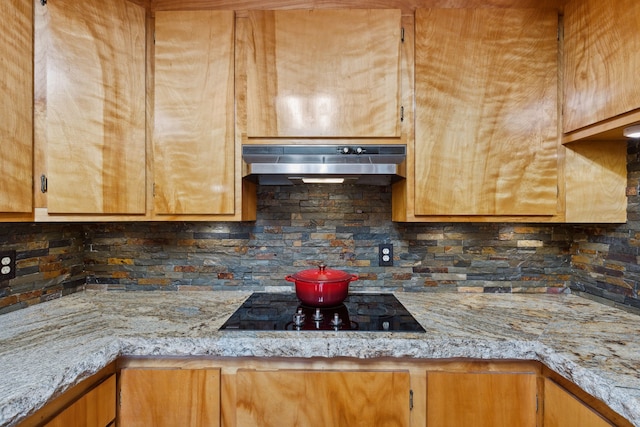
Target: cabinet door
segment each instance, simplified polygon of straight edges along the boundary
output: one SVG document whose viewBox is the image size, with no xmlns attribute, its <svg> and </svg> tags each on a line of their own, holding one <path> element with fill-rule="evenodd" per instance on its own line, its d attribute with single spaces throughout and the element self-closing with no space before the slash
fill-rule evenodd
<svg viewBox="0 0 640 427">
<path fill-rule="evenodd" d="M 46 156 L 48 183 L 47 206 L 49 213 L 103 214 L 145 214 L 145 9 L 125 0 L 55 0 L 47 3 L 46 72 Z"/>
<path fill-rule="evenodd" d="M 410 382 L 409 373 L 402 371 L 393 372 L 351 371 L 302 371 L 282 370 L 272 371 L 238 370 L 237 375 L 236 415 L 238 426 L 248 427 L 252 426 L 269 427 L 291 426 L 310 427 L 351 426 L 355 427 L 386 426 L 409 426 L 409 402 Z"/>
<path fill-rule="evenodd" d="M 220 425 L 220 369 L 138 369 L 122 369 L 120 381 L 120 402 L 119 425 L 123 427 L 147 426 L 162 427 L 188 426 L 193 427 L 214 427 Z"/>
<path fill-rule="evenodd" d="M 2 60 L 0 60 L 0 139 L 2 146 L 0 153 L 0 213 L 32 213 L 32 192 L 33 124 L 33 17 L 33 2 L 28 0 L 3 0 L 0 4 L 0 45 L 3 49 Z"/>
<path fill-rule="evenodd" d="M 105 427 L 115 420 L 116 414 L 116 376 L 112 375 L 106 380 L 95 388 L 90 391 L 44 426 L 46 427 Z"/>
<path fill-rule="evenodd" d="M 599 415 L 568 392 L 552 381 L 545 377 L 544 386 L 544 427 L 609 427 L 613 425 Z"/>
<path fill-rule="evenodd" d="M 444 372 L 427 372 L 427 426 L 448 427 L 508 427 L 517 426 L 522 427 L 536 427 L 537 397 L 536 374 L 502 373 L 466 373 Z"/>
<path fill-rule="evenodd" d="M 154 155 L 154 211 L 158 214 L 232 214 L 234 210 L 234 152 L 234 13 L 230 11 L 159 12 L 155 19 L 155 74 L 153 151 Z"/>
<path fill-rule="evenodd" d="M 302 137 L 325 136 L 350 137 L 396 137 L 400 135 L 399 84 L 401 29 L 401 10 L 288 10 L 284 11 L 250 11 L 247 56 L 247 124 L 249 137 Z"/>
<path fill-rule="evenodd" d="M 640 108 L 640 86 L 638 82 L 638 71 L 640 67 L 640 4 L 637 0 L 617 0 L 613 2 L 604 2 L 600 0 L 572 0 L 565 5 L 564 20 L 564 132 L 569 132 L 619 115 Z"/>
<path fill-rule="evenodd" d="M 415 211 L 417 215 L 552 215 L 557 213 L 558 159 L 557 102 L 557 13 L 549 10 L 522 9 L 426 9 L 416 11 L 416 60 Z"/>
</svg>

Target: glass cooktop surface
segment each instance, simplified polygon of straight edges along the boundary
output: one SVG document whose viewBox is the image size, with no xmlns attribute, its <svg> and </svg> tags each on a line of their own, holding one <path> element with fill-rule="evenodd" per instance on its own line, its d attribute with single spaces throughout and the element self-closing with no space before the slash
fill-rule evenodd
<svg viewBox="0 0 640 427">
<path fill-rule="evenodd" d="M 334 307 L 318 308 L 303 305 L 294 293 L 253 293 L 222 326 L 220 330 L 273 330 L 336 331 L 347 330 L 370 331 L 425 332 L 424 328 L 420 325 L 393 294 L 349 294 L 343 303 Z"/>
</svg>

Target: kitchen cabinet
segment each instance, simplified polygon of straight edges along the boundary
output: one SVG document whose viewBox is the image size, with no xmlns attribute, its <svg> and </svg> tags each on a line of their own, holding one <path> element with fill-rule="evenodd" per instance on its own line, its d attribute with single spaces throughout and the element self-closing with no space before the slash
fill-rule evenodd
<svg viewBox="0 0 640 427">
<path fill-rule="evenodd" d="M 604 143 L 597 141 L 581 141 L 565 145 L 566 223 L 625 223 L 627 216 L 627 197 L 625 192 L 627 183 L 627 166 L 626 162 L 627 144 L 621 141 L 611 141 Z"/>
<path fill-rule="evenodd" d="M 415 36 L 415 83 L 416 87 L 414 195 L 416 216 L 480 216 L 552 216 L 558 213 L 558 160 L 557 97 L 558 16 L 554 9 L 487 9 L 416 9 Z"/>
<path fill-rule="evenodd" d="M 599 136 L 599 134 L 614 130 L 618 140 L 622 138 L 622 128 L 626 125 L 640 121 L 640 87 L 637 83 L 638 70 L 640 66 L 640 34 L 637 29 L 640 25 L 640 3 L 634 0 L 621 0 L 614 2 L 604 2 L 596 0 L 571 0 L 565 5 L 564 20 L 564 73 L 563 132 L 568 133 L 578 131 L 575 135 L 565 138 L 565 142 L 578 139 L 611 138 L 614 134 Z"/>
<path fill-rule="evenodd" d="M 119 423 L 121 427 L 149 426 L 160 427 L 189 426 L 196 427 L 200 426 L 213 427 L 220 425 L 220 369 L 154 369 L 126 368 L 121 370 L 120 386 Z"/>
<path fill-rule="evenodd" d="M 103 382 L 88 392 L 49 422 L 45 424 L 45 427 L 106 427 L 112 425 L 116 417 L 116 376 L 112 375 Z"/>
<path fill-rule="evenodd" d="M 154 194 L 154 214 L 161 216 L 171 214 L 233 214 L 235 206 L 234 71 L 234 11 L 204 11 L 158 11 L 155 16 L 155 70 L 153 150 Z"/>
<path fill-rule="evenodd" d="M 315 9 L 311 10 L 252 10 L 248 12 L 248 22 L 246 56 L 247 138 L 300 137 L 349 137 L 400 138 L 400 98 L 401 11 L 380 9 L 336 10 Z"/>
<path fill-rule="evenodd" d="M 408 371 L 362 371 L 260 370 L 238 370 L 236 377 L 236 425 L 245 427 L 256 426 L 266 427 L 293 426 L 409 426 L 409 416 L 410 376 Z"/>
<path fill-rule="evenodd" d="M 615 425 L 610 423 L 566 390 L 548 378 L 544 379 L 544 427 L 609 427 Z"/>
<path fill-rule="evenodd" d="M 498 372 L 443 372 L 435 371 L 427 373 L 427 426 L 450 427 L 493 427 L 528 426 L 535 427 L 537 423 L 537 386 L 535 373 Z"/>
<path fill-rule="evenodd" d="M 143 215 L 146 211 L 145 78 L 145 8 L 124 0 L 90 0 L 79 2 L 72 0 L 52 0 L 43 5 L 36 5 L 37 32 L 36 121 L 35 131 L 39 162 L 36 166 L 36 175 L 46 177 L 47 183 L 40 188 L 47 193 L 42 202 L 40 216 L 46 220 L 55 215 L 125 215 Z"/>
<path fill-rule="evenodd" d="M 0 4 L 0 44 L 3 48 L 2 60 L 0 60 L 0 141 L 2 141 L 2 149 L 0 153 L 0 220 L 15 220 L 21 217 L 28 219 L 32 217 L 33 205 L 32 201 L 33 193 L 32 163 L 33 153 L 32 122 L 33 102 L 32 96 L 33 90 L 33 2 L 28 0 L 3 0 Z"/>
</svg>

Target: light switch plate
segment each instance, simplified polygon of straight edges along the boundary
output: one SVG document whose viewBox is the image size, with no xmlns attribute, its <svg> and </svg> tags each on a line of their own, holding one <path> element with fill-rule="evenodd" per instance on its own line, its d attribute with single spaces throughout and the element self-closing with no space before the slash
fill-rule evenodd
<svg viewBox="0 0 640 427">
<path fill-rule="evenodd" d="M 15 278 L 16 272 L 16 251 L 15 250 L 11 251 L 0 251 L 0 282 Z"/>
</svg>

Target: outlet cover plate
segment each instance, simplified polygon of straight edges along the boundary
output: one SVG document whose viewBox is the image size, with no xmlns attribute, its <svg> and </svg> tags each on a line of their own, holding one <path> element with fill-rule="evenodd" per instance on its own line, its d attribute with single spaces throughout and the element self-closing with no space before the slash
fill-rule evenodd
<svg viewBox="0 0 640 427">
<path fill-rule="evenodd" d="M 379 257 L 379 266 L 393 266 L 393 244 L 389 243 L 385 243 L 383 244 L 379 244 L 379 249 L 378 253 Z"/>
<path fill-rule="evenodd" d="M 11 251 L 0 251 L 0 282 L 15 278 L 16 272 L 16 251 L 15 250 Z"/>
</svg>

